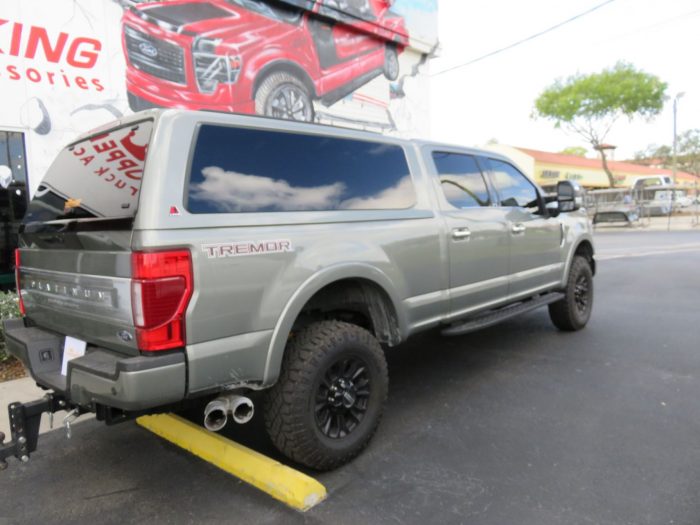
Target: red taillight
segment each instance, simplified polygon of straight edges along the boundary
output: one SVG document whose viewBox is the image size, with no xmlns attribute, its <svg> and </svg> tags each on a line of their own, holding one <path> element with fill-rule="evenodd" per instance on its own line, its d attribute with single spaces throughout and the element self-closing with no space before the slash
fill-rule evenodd
<svg viewBox="0 0 700 525">
<path fill-rule="evenodd" d="M 19 309 L 22 316 L 26 315 L 25 305 L 24 304 L 21 290 L 20 267 L 21 266 L 20 259 L 20 253 L 19 249 L 15 249 L 14 256 L 15 254 L 15 272 L 16 288 L 19 299 Z"/>
<path fill-rule="evenodd" d="M 192 274 L 191 253 L 185 250 L 154 252 L 133 252 L 132 257 L 132 309 L 138 347 L 144 351 L 159 351 L 185 346 L 185 312 L 192 293 Z"/>
</svg>

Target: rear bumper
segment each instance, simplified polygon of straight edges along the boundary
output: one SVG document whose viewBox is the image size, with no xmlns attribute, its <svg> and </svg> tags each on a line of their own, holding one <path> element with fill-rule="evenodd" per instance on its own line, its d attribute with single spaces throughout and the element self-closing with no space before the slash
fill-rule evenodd
<svg viewBox="0 0 700 525">
<path fill-rule="evenodd" d="M 66 377 L 61 374 L 61 370 L 64 336 L 36 327 L 26 327 L 23 319 L 11 319 L 3 322 L 8 351 L 22 362 L 38 384 L 62 394 L 72 403 L 94 411 L 98 404 L 127 411 L 141 411 L 179 402 L 185 397 L 186 379 L 186 365 L 184 352 L 174 352 L 159 356 L 126 356 L 101 348 L 89 349 L 85 356 L 72 360 L 68 364 Z"/>
</svg>

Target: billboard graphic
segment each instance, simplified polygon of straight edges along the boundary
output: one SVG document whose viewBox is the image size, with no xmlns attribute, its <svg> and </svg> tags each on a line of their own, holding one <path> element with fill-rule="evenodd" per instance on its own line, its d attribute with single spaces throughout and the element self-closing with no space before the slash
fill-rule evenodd
<svg viewBox="0 0 700 525">
<path fill-rule="evenodd" d="M 53 157 L 76 135 L 120 116 L 151 107 L 169 107 L 265 115 L 270 117 L 335 124 L 408 135 L 427 133 L 427 81 L 421 67 L 436 44 L 436 0 L 51 0 L 4 0 L 0 5 L 0 87 L 3 92 L 0 115 L 0 130 L 25 132 L 30 190 L 33 194 Z"/>
<path fill-rule="evenodd" d="M 131 107 L 134 111 L 150 107 L 178 107 L 240 113 L 255 113 L 277 118 L 310 121 L 315 120 L 314 100 L 329 106 L 378 76 L 383 75 L 390 81 L 398 80 L 400 55 L 408 41 L 403 18 L 390 11 L 385 0 L 347 2 L 362 18 L 347 14 L 342 22 L 338 20 L 339 11 L 325 4 L 315 4 L 311 11 L 280 2 L 241 0 L 169 0 L 133 6 L 125 12 L 122 22 L 127 69 L 127 89 Z"/>
</svg>

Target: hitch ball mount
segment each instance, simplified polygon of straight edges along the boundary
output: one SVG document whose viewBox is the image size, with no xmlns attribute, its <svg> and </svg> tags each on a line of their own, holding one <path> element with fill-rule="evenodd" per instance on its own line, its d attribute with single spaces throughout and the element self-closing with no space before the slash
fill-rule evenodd
<svg viewBox="0 0 700 525">
<path fill-rule="evenodd" d="M 69 406 L 64 398 L 55 394 L 48 394 L 41 399 L 26 403 L 12 402 L 8 407 L 11 435 L 10 442 L 4 443 L 5 435 L 0 431 L 0 471 L 5 470 L 8 466 L 6 459 L 13 456 L 22 462 L 28 462 L 30 454 L 35 451 L 37 447 L 41 417 L 44 412 L 51 414 L 65 409 Z"/>
</svg>

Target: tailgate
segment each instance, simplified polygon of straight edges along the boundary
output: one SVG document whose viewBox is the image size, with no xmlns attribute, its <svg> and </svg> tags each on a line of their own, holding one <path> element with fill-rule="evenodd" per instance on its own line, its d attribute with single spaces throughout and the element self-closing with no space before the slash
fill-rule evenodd
<svg viewBox="0 0 700 525">
<path fill-rule="evenodd" d="M 131 232 L 101 232 L 97 235 L 54 233 L 43 238 L 39 234 L 23 235 L 25 241 L 30 240 L 31 249 L 22 248 L 19 253 L 21 264 L 19 272 L 20 286 L 27 318 L 38 326 L 83 340 L 95 345 L 133 355 L 138 354 L 135 337 L 131 301 L 130 259 L 129 242 Z M 65 245 L 73 245 L 69 250 Z"/>
</svg>

